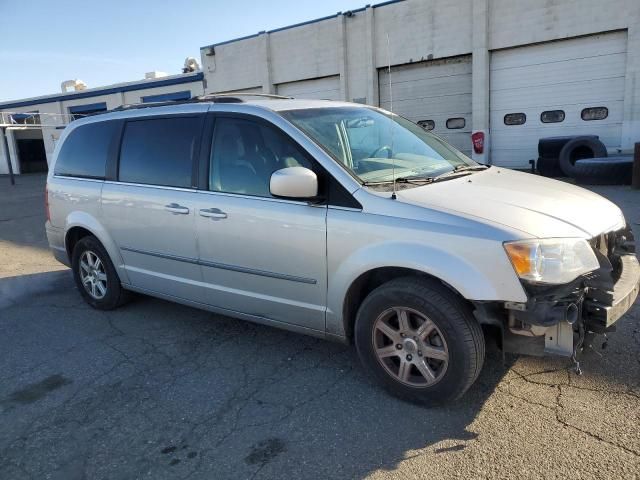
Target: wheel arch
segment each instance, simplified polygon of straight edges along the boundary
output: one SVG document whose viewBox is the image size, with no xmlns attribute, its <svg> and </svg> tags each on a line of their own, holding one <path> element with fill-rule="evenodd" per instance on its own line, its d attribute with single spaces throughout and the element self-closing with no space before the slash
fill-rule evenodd
<svg viewBox="0 0 640 480">
<path fill-rule="evenodd" d="M 78 241 L 87 236 L 95 236 L 91 231 L 86 228 L 82 226 L 74 226 L 69 229 L 65 234 L 64 245 L 70 262 L 76 243 L 77 245 Z"/>
<path fill-rule="evenodd" d="M 448 283 L 422 270 L 404 267 L 387 266 L 373 268 L 363 273 L 354 280 L 346 291 L 343 302 L 342 315 L 345 334 L 350 344 L 353 340 L 353 334 L 356 317 L 359 308 L 363 301 L 370 293 L 381 285 L 397 278 L 408 277 L 420 278 L 434 280 L 438 282 L 463 301 L 471 306 L 471 303 L 457 290 Z"/>
<path fill-rule="evenodd" d="M 360 304 L 367 294 L 383 283 L 401 276 L 416 276 L 436 280 L 465 302 L 504 301 L 525 302 L 527 297 L 500 244 L 460 254 L 445 248 L 408 242 L 395 242 L 386 244 L 373 245 L 354 253 L 334 267 L 330 262 L 327 303 L 326 332 L 329 336 L 350 340 L 353 329 L 353 323 Z"/>
<path fill-rule="evenodd" d="M 121 280 L 126 283 L 129 283 L 123 260 L 115 243 L 107 231 L 97 219 L 87 212 L 73 212 L 67 217 L 64 240 L 65 244 L 65 249 L 70 261 L 73 253 L 73 249 L 79 240 L 89 235 L 93 236 L 100 242 L 107 252 Z"/>
</svg>

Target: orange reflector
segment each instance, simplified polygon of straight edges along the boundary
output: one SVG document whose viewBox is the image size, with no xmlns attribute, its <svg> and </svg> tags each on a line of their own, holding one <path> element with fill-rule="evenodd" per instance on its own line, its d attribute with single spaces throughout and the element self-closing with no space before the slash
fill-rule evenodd
<svg viewBox="0 0 640 480">
<path fill-rule="evenodd" d="M 531 272 L 532 268 L 531 261 L 531 246 L 519 244 L 505 244 L 505 248 L 516 271 L 519 276 L 525 275 Z"/>
</svg>

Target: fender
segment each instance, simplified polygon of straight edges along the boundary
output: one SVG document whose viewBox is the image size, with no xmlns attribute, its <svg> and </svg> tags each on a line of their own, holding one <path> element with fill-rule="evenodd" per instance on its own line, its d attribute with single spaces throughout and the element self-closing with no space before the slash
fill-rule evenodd
<svg viewBox="0 0 640 480">
<path fill-rule="evenodd" d="M 73 211 L 67 217 L 65 223 L 65 250 L 67 234 L 71 228 L 80 227 L 90 231 L 101 243 L 105 248 L 115 268 L 122 283 L 130 283 L 126 270 L 124 267 L 124 262 L 119 249 L 111 237 L 101 223 L 91 215 L 86 212 L 80 211 Z"/>
<path fill-rule="evenodd" d="M 474 246 L 461 252 L 467 256 L 455 255 L 434 245 L 413 242 L 387 241 L 360 248 L 344 260 L 332 271 L 331 261 L 329 265 L 329 279 L 327 303 L 327 333 L 342 336 L 346 333 L 343 314 L 347 293 L 351 285 L 362 275 L 377 268 L 386 267 L 399 267 L 419 271 L 443 281 L 468 300 L 483 301 L 503 301 L 526 302 L 527 296 L 499 242 L 474 239 Z"/>
</svg>

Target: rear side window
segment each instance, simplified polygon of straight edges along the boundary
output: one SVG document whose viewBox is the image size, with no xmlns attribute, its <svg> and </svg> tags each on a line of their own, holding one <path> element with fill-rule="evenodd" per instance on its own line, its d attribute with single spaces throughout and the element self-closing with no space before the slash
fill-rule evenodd
<svg viewBox="0 0 640 480">
<path fill-rule="evenodd" d="M 88 178 L 104 179 L 107 159 L 112 140 L 118 129 L 118 121 L 103 121 L 80 126 L 72 131 L 63 143 L 55 165 L 54 174 L 58 175 Z"/>
<path fill-rule="evenodd" d="M 193 160 L 201 121 L 199 117 L 175 117 L 166 118 L 130 121 L 126 123 L 121 146 L 119 168 L 119 180 L 125 182 L 191 188 L 192 182 Z"/>
</svg>

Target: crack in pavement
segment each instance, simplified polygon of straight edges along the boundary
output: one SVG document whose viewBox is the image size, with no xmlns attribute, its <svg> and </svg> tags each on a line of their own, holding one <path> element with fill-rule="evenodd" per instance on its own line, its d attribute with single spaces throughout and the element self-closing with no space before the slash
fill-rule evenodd
<svg viewBox="0 0 640 480">
<path fill-rule="evenodd" d="M 640 458 L 640 452 L 636 451 L 625 446 L 606 439 L 596 433 L 590 432 L 570 423 L 561 417 L 561 413 L 564 409 L 562 403 L 563 387 L 568 387 L 573 389 L 604 393 L 612 395 L 628 395 L 635 398 L 640 398 L 640 396 L 632 392 L 627 391 L 623 392 L 610 391 L 572 385 L 570 367 L 562 369 L 545 370 L 541 372 L 536 372 L 528 374 L 522 374 L 512 367 L 511 371 L 519 377 L 515 380 L 521 380 L 535 385 L 548 386 L 558 389 L 555 398 L 555 406 L 553 407 L 534 401 L 529 398 L 518 396 L 506 390 L 506 387 L 512 384 L 514 380 L 507 381 L 502 385 L 498 385 L 498 390 L 508 395 L 519 399 L 529 404 L 539 406 L 550 410 L 555 413 L 555 420 L 565 427 L 573 429 L 599 441 L 606 443 L 621 450 Z M 540 375 L 546 373 L 556 373 L 564 370 L 567 374 L 567 379 L 566 383 L 549 383 L 532 380 L 530 377 Z"/>
</svg>

